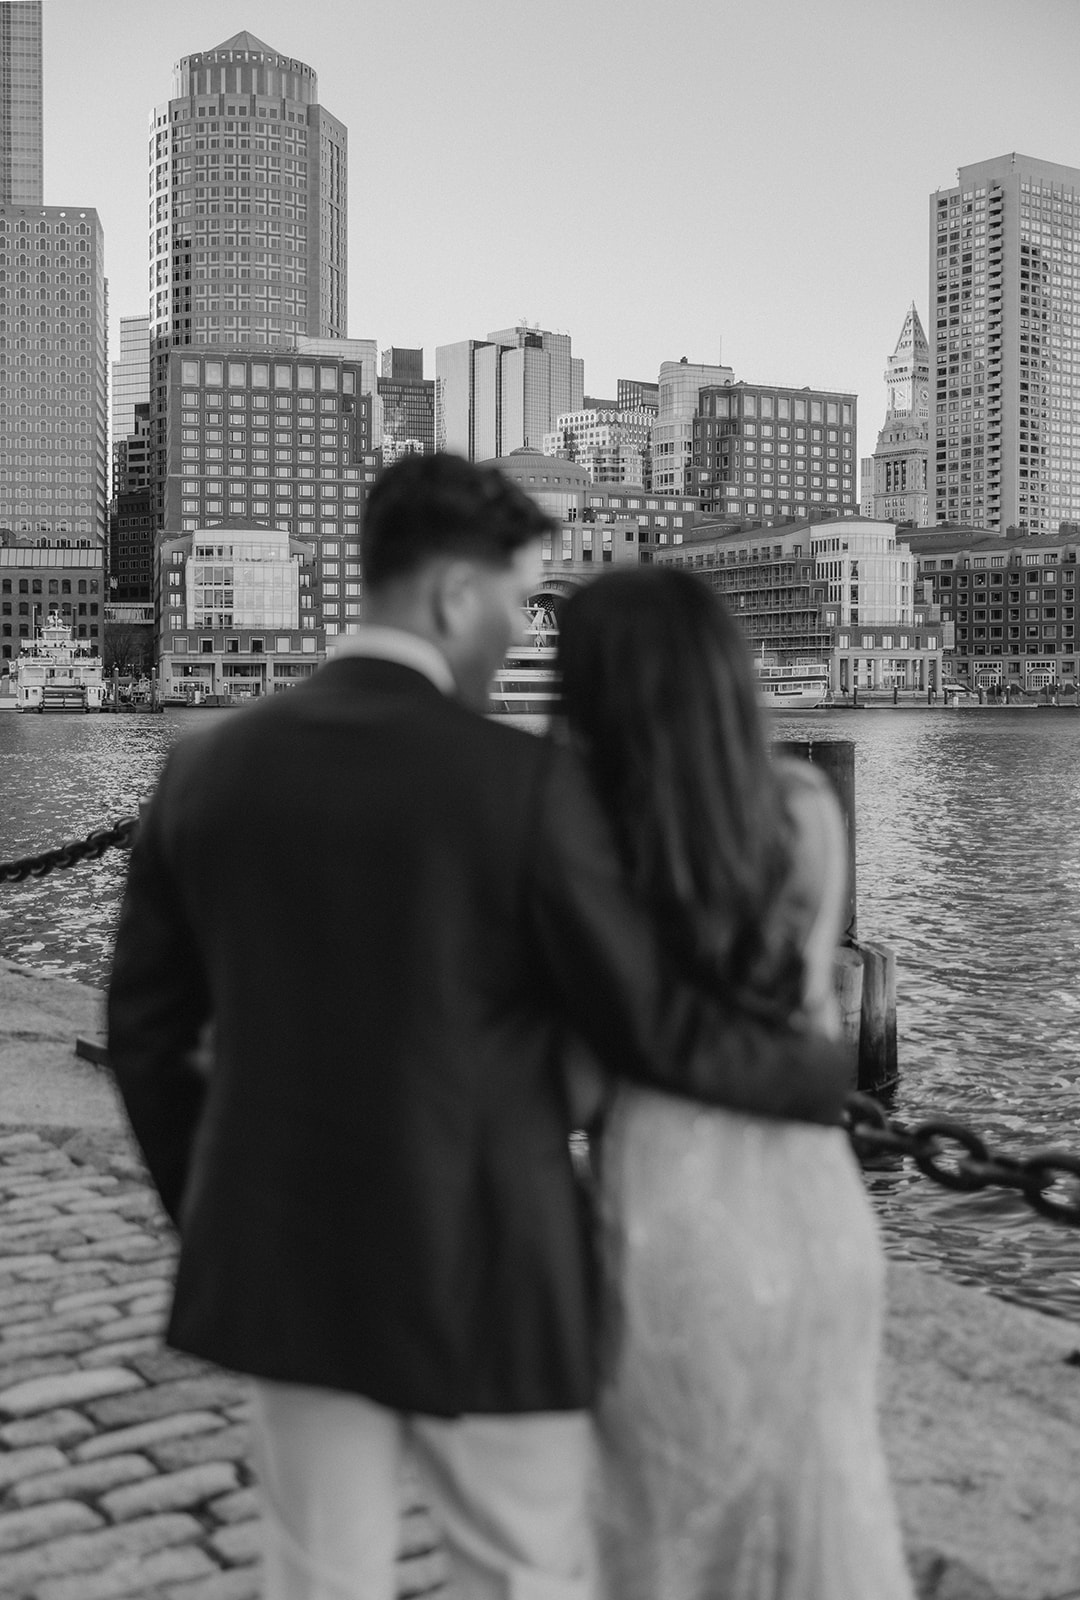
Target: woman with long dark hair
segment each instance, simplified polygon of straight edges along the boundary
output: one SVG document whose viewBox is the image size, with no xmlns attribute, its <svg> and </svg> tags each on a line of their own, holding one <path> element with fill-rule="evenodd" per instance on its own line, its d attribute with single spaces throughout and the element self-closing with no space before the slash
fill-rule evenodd
<svg viewBox="0 0 1080 1600">
<path fill-rule="evenodd" d="M 606 1282 L 606 1371 L 597 1412 L 600 1446 L 597 1509 L 602 1571 L 610 1600 L 910 1600 L 911 1593 L 877 1428 L 875 1378 L 881 1331 L 884 1260 L 861 1179 L 842 1129 L 769 1121 L 621 1083 L 609 1101 L 600 1146 L 602 1256 Z M 839 1030 L 831 970 L 846 901 L 844 827 L 829 786 L 809 764 L 771 759 L 746 640 L 720 600 L 694 575 L 674 568 L 647 567 L 606 574 L 568 599 L 560 615 L 560 668 L 567 733 L 581 748 L 617 837 L 627 875 L 682 969 L 699 986 L 826 1033 Z"/>
</svg>

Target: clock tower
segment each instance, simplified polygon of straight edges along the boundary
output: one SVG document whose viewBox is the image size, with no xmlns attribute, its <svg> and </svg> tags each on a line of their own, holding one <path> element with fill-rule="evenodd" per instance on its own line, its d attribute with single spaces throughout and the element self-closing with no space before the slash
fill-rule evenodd
<svg viewBox="0 0 1080 1600">
<path fill-rule="evenodd" d="M 888 398 L 886 415 L 873 457 L 864 464 L 864 494 L 863 513 L 876 519 L 926 526 L 928 513 L 929 367 L 929 346 L 915 306 L 912 302 L 885 374 Z"/>
<path fill-rule="evenodd" d="M 930 370 L 928 342 L 913 301 L 907 313 L 895 350 L 889 358 L 885 379 L 888 395 L 888 413 L 890 417 L 901 414 L 911 414 L 920 418 L 929 418 L 929 376 Z"/>
</svg>

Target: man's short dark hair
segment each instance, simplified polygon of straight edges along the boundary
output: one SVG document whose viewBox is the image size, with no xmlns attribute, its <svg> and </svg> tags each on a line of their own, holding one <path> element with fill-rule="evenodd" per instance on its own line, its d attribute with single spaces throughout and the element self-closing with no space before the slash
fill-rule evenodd
<svg viewBox="0 0 1080 1600">
<path fill-rule="evenodd" d="M 373 588 L 412 573 L 431 560 L 447 556 L 475 560 L 494 566 L 506 566 L 519 548 L 553 531 L 555 523 L 534 501 L 492 465 L 476 465 L 451 453 L 404 456 L 378 476 L 364 511 L 361 565 L 366 583 Z"/>
</svg>

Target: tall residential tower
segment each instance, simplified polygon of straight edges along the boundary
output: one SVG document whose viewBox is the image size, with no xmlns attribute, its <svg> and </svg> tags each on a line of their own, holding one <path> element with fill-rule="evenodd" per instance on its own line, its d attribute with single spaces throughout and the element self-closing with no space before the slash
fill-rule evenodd
<svg viewBox="0 0 1080 1600">
<path fill-rule="evenodd" d="M 957 186 L 930 196 L 930 297 L 933 310 L 931 341 L 934 390 L 929 468 L 929 523 L 949 521 L 1004 534 L 1010 527 L 1033 534 L 1057 534 L 1060 523 L 1080 521 L 1080 170 L 1013 153 L 959 169 Z"/>
</svg>

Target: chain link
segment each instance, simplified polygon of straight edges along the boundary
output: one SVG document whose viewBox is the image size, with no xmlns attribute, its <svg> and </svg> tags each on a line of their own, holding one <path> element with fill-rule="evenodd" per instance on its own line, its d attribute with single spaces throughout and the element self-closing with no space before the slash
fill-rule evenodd
<svg viewBox="0 0 1080 1600">
<path fill-rule="evenodd" d="M 108 828 L 93 831 L 83 840 L 70 842 L 39 854 L 0 864 L 0 882 L 21 882 L 29 878 L 41 879 L 57 868 L 70 867 L 84 860 L 99 859 L 110 847 L 129 848 L 138 825 L 138 818 L 130 817 L 119 821 Z"/>
<path fill-rule="evenodd" d="M 1040 1150 L 1024 1158 L 992 1153 L 978 1135 L 958 1121 L 933 1117 L 910 1128 L 898 1120 L 888 1118 L 881 1104 L 871 1097 L 854 1091 L 847 1096 L 843 1120 L 856 1155 L 861 1159 L 883 1154 L 896 1154 L 913 1160 L 922 1173 L 947 1189 L 963 1192 L 976 1192 L 992 1186 L 1017 1191 L 1035 1211 L 1048 1218 L 1072 1226 L 1080 1226 L 1080 1157 L 1061 1149 Z"/>
<path fill-rule="evenodd" d="M 891 1154 L 912 1159 L 922 1173 L 942 1186 L 957 1192 L 976 1192 L 992 1186 L 1017 1191 L 1038 1214 L 1070 1226 L 1080 1226 L 1080 1156 L 1058 1148 L 1038 1151 L 1025 1158 L 991 1153 L 978 1134 L 955 1120 L 939 1117 L 925 1120 L 910 1128 L 897 1119 L 890 1119 L 878 1100 L 854 1091 L 846 1097 L 843 1120 L 856 1155 L 861 1159 Z M 109 847 L 129 848 L 138 826 L 138 818 L 130 817 L 89 834 L 85 839 L 0 865 L 0 883 L 42 878 L 57 868 L 67 868 L 87 859 L 99 859 Z"/>
</svg>

